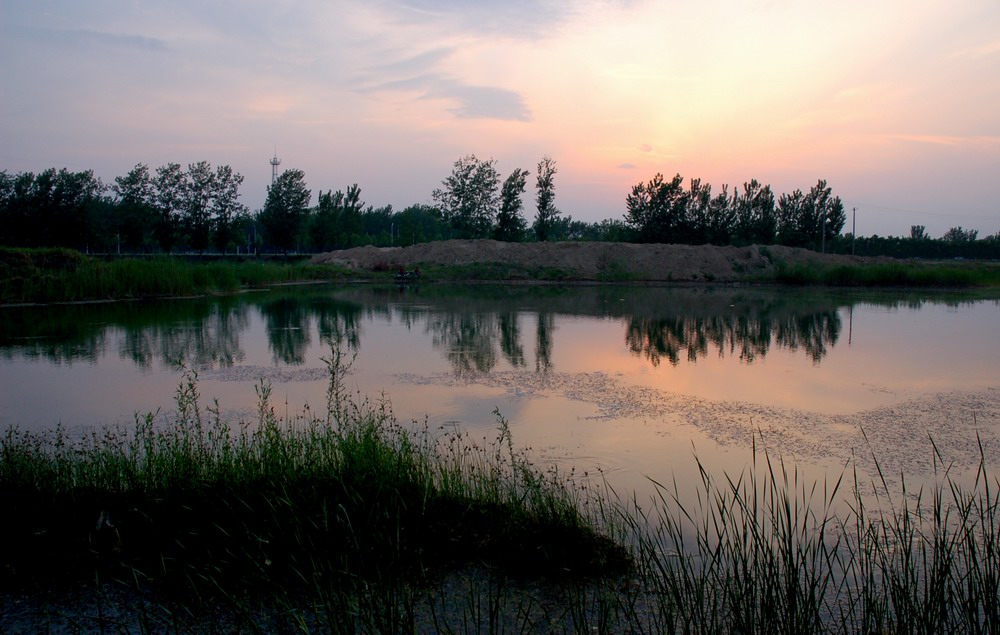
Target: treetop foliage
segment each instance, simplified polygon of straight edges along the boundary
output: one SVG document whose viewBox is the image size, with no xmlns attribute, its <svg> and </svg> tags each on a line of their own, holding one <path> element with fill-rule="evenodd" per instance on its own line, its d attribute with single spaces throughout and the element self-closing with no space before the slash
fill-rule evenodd
<svg viewBox="0 0 1000 635">
<path fill-rule="evenodd" d="M 489 236 L 494 225 L 499 205 L 499 189 L 500 179 L 495 159 L 481 160 L 474 155 L 467 155 L 457 160 L 450 175 L 444 179 L 442 188 L 435 189 L 432 196 L 439 206 L 444 218 L 460 238 L 483 238 Z"/>
<path fill-rule="evenodd" d="M 0 245 L 19 247 L 66 247 L 97 252 L 146 253 L 183 251 L 250 252 L 326 251 L 369 244 L 388 246 L 455 238 L 491 238 L 507 241 L 552 240 L 594 240 L 726 245 L 779 244 L 843 253 L 936 258 L 1000 258 L 1000 233 L 980 239 L 977 231 L 954 226 L 939 239 L 930 238 L 923 225 L 913 225 L 907 238 L 842 236 L 846 218 L 844 204 L 823 179 L 807 190 L 778 194 L 755 178 L 731 189 L 726 184 L 716 191 L 700 179 L 685 180 L 679 173 L 668 179 L 661 173 L 634 186 L 625 198 L 624 215 L 590 224 L 562 214 L 555 204 L 556 161 L 546 155 L 538 162 L 534 175 L 536 214 L 530 226 L 525 218 L 523 199 L 531 172 L 517 167 L 502 180 L 495 159 L 482 160 L 470 154 L 456 160 L 450 173 L 432 193 L 433 204 L 415 204 L 398 211 L 389 206 L 366 206 L 357 182 L 342 190 L 318 190 L 315 207 L 302 170 L 285 170 L 268 190 L 265 205 L 253 214 L 239 200 L 244 178 L 227 165 L 211 166 L 206 160 L 186 165 L 171 163 L 152 169 L 142 162 L 107 186 L 89 170 L 78 172 L 52 168 L 36 174 L 0 172 Z"/>
<path fill-rule="evenodd" d="M 534 226 L 536 237 L 539 241 L 549 240 L 555 219 L 559 216 L 559 211 L 554 204 L 555 193 L 554 188 L 554 177 L 557 171 L 555 161 L 548 156 L 544 156 L 537 165 L 536 195 L 536 214 Z"/>
</svg>

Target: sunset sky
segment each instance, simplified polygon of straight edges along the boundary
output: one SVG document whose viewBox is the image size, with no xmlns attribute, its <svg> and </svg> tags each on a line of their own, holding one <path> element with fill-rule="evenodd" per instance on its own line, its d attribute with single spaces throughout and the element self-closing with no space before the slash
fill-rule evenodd
<svg viewBox="0 0 1000 635">
<path fill-rule="evenodd" d="M 981 238 L 1000 229 L 1000 0 L 838 0 L 579 1 L 512 0 L 224 1 L 0 0 L 0 169 L 15 173 L 55 167 L 92 170 L 107 183 L 141 162 L 153 168 L 168 162 L 228 164 L 245 176 L 242 201 L 253 209 L 262 205 L 270 178 L 269 159 L 276 151 L 284 168 L 301 168 L 313 193 L 360 184 L 363 201 L 374 206 L 427 203 L 458 157 L 468 154 L 495 159 L 503 177 L 517 167 L 533 170 L 543 154 L 557 161 L 556 206 L 579 221 L 622 218 L 629 189 L 659 172 L 699 178 L 718 189 L 757 179 L 782 192 L 808 188 L 824 178 L 848 206 L 847 232 L 856 206 L 858 234 L 907 235 L 915 223 L 937 238 L 953 225 L 979 230 Z M 534 217 L 534 197 L 529 190 L 525 215 Z"/>
</svg>

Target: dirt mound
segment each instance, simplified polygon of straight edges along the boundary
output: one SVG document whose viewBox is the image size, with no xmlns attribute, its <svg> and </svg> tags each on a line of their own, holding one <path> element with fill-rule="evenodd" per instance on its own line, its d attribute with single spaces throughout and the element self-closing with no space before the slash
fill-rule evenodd
<svg viewBox="0 0 1000 635">
<path fill-rule="evenodd" d="M 763 246 L 734 247 L 590 242 L 514 243 L 488 240 L 450 240 L 418 244 L 407 247 L 380 248 L 369 246 L 320 254 L 313 257 L 313 263 L 330 263 L 360 270 L 391 270 L 431 265 L 500 264 L 522 274 L 547 268 L 563 270 L 570 277 L 583 280 L 715 281 L 736 281 L 773 272 L 779 262 L 790 264 L 815 262 L 847 264 L 865 262 L 863 258 L 819 253 L 807 250 L 773 245 Z"/>
</svg>

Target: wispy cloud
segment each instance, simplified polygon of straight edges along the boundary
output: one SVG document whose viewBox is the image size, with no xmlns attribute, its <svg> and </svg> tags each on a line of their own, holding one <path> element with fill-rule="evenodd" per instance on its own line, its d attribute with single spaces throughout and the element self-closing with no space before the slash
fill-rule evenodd
<svg viewBox="0 0 1000 635">
<path fill-rule="evenodd" d="M 489 3 L 476 0 L 397 0 L 384 5 L 407 20 L 450 25 L 468 33 L 513 39 L 535 39 L 549 36 L 575 12 L 573 3 L 547 0 L 509 0 L 497 3 Z"/>
<path fill-rule="evenodd" d="M 957 147 L 985 147 L 1000 148 L 1000 136 L 980 135 L 963 136 L 955 135 L 913 134 L 899 134 L 897 135 L 891 135 L 891 138 L 903 141 L 942 146 Z"/>
<path fill-rule="evenodd" d="M 394 92 L 415 94 L 417 99 L 450 101 L 454 104 L 446 110 L 460 119 L 493 119 L 509 121 L 529 121 L 533 118 L 522 94 L 504 87 L 483 85 L 465 81 L 442 70 L 444 64 L 455 52 L 453 48 L 442 47 L 371 66 L 359 78 L 358 91 L 365 94 Z"/>
<path fill-rule="evenodd" d="M 971 59 L 975 60 L 994 55 L 1000 54 L 1000 40 L 995 40 L 988 42 L 974 46 L 963 48 L 952 53 L 950 57 L 953 59 Z"/>
<path fill-rule="evenodd" d="M 86 48 L 103 47 L 107 48 L 136 50 L 148 52 L 170 52 L 174 49 L 164 40 L 157 38 L 134 34 L 112 33 L 93 30 L 79 29 L 56 29 L 33 27 L 28 30 L 27 36 L 37 43 L 78 48 Z"/>
<path fill-rule="evenodd" d="M 522 95 L 517 92 L 498 87 L 476 86 L 445 80 L 437 82 L 433 90 L 428 92 L 428 97 L 445 99 L 457 102 L 456 106 L 449 108 L 450 112 L 463 119 L 475 119 L 479 118 L 526 122 L 531 120 L 531 114 Z"/>
</svg>

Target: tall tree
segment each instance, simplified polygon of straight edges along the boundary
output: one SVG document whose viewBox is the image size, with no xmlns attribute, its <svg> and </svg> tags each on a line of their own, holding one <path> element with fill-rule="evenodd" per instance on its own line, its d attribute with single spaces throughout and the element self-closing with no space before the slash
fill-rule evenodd
<svg viewBox="0 0 1000 635">
<path fill-rule="evenodd" d="M 646 243 L 677 243 L 687 232 L 688 225 L 687 210 L 687 195 L 683 189 L 683 178 L 679 173 L 669 182 L 665 181 L 662 174 L 658 173 L 649 183 L 636 185 L 626 199 L 627 208 L 625 222 L 635 233 L 636 241 Z"/>
<path fill-rule="evenodd" d="M 544 241 L 549 239 L 555 221 L 560 213 L 554 204 L 555 193 L 554 188 L 554 177 L 557 172 L 556 163 L 550 156 L 544 156 L 537 165 L 536 196 L 536 216 L 534 226 L 536 237 L 539 241 Z"/>
<path fill-rule="evenodd" d="M 247 207 L 239 201 L 240 194 L 239 189 L 245 179 L 242 175 L 233 171 L 229 165 L 221 165 L 216 169 L 214 179 L 215 188 L 210 211 L 213 241 L 214 245 L 219 252 L 225 252 L 229 247 L 237 242 L 238 235 L 237 228 L 241 220 L 246 218 L 248 213 Z"/>
<path fill-rule="evenodd" d="M 688 195 L 686 195 L 688 223 L 687 230 L 683 235 L 678 236 L 677 242 L 688 244 L 704 244 L 710 242 L 710 231 L 712 207 L 711 184 L 703 184 L 701 179 L 690 179 Z"/>
<path fill-rule="evenodd" d="M 343 199 L 343 207 L 341 213 L 339 241 L 342 247 L 355 246 L 363 244 L 362 235 L 364 231 L 364 223 L 362 217 L 362 211 L 365 205 L 361 198 L 361 189 L 356 183 L 348 187 Z"/>
<path fill-rule="evenodd" d="M 191 248 L 197 251 L 202 252 L 210 245 L 211 220 L 211 208 L 216 189 L 215 174 L 210 164 L 205 160 L 194 164 L 189 164 L 186 176 L 187 186 L 184 191 L 182 214 L 182 225 L 186 234 Z"/>
<path fill-rule="evenodd" d="M 93 221 L 91 211 L 106 187 L 99 179 L 95 178 L 92 170 L 72 172 L 64 168 L 57 171 L 53 168 L 42 173 L 39 177 L 45 176 L 47 193 L 38 187 L 38 194 L 44 197 L 40 202 L 47 203 L 45 213 L 36 221 L 42 224 L 42 245 L 84 248 L 96 237 L 92 235 Z"/>
<path fill-rule="evenodd" d="M 828 186 L 826 180 L 820 180 L 810 190 L 809 197 L 819 236 L 819 243 L 825 247 L 834 237 L 839 236 L 846 222 L 846 212 L 840 197 L 832 195 L 832 188 Z"/>
<path fill-rule="evenodd" d="M 151 229 L 156 225 L 156 212 L 154 184 L 147 164 L 138 164 L 124 176 L 116 177 L 112 190 L 116 198 L 117 225 L 116 233 L 127 250 L 134 251 L 142 249 L 148 238 L 152 238 Z"/>
<path fill-rule="evenodd" d="M 790 195 L 782 195 L 779 200 L 777 213 L 778 219 L 778 239 L 781 244 L 818 249 L 827 242 L 840 233 L 846 221 L 846 214 L 841 198 L 832 196 L 831 189 L 824 180 L 820 180 L 807 194 L 797 189 Z"/>
<path fill-rule="evenodd" d="M 716 245 L 730 245 L 735 232 L 736 220 L 735 194 L 730 198 L 727 185 L 723 185 L 722 191 L 710 200 L 708 212 L 708 223 L 705 229 L 705 236 L 708 243 Z"/>
<path fill-rule="evenodd" d="M 310 242 L 314 251 L 330 251 L 338 246 L 339 225 L 343 206 L 344 193 L 339 190 L 335 193 L 328 191 L 319 193 L 315 210 L 310 218 L 309 231 Z"/>
<path fill-rule="evenodd" d="M 942 237 L 942 241 L 959 243 L 968 242 L 974 242 L 978 236 L 978 230 L 965 230 L 960 226 L 950 228 Z"/>
<path fill-rule="evenodd" d="M 442 182 L 443 188 L 435 189 L 432 195 L 434 200 L 438 202 L 444 218 L 460 238 L 480 238 L 487 237 L 492 229 L 497 210 L 498 200 L 499 176 L 493 159 L 485 161 L 479 159 L 474 155 L 467 155 L 454 162 L 452 173 Z"/>
<path fill-rule="evenodd" d="M 27 172 L 9 175 L 4 171 L 3 176 L 3 206 L 0 215 L 0 226 L 3 230 L 0 234 L 0 243 L 10 246 L 32 246 L 31 228 L 32 224 L 32 209 L 31 200 L 33 196 L 35 177 L 33 173 Z"/>
<path fill-rule="evenodd" d="M 742 196 L 735 192 L 734 197 L 736 213 L 735 226 L 736 242 L 740 244 L 772 244 L 776 237 L 778 222 L 775 206 L 775 197 L 769 185 L 762 185 L 754 178 L 748 183 L 744 183 Z"/>
<path fill-rule="evenodd" d="M 2 220 L 2 242 L 7 245 L 32 247 L 55 246 L 73 247 L 82 249 L 90 246 L 96 221 L 95 211 L 103 200 L 102 195 L 106 188 L 102 182 L 93 176 L 93 171 L 70 172 L 66 169 L 49 168 L 37 174 L 26 172 L 12 177 L 5 172 L 2 180 L 3 200 L 0 216 Z"/>
<path fill-rule="evenodd" d="M 526 226 L 526 221 L 522 214 L 523 206 L 522 196 L 526 189 L 526 179 L 529 174 L 527 170 L 516 168 L 505 180 L 501 189 L 500 206 L 493 235 L 496 240 L 511 242 L 521 241 L 524 237 Z"/>
<path fill-rule="evenodd" d="M 446 235 L 448 229 L 442 221 L 440 210 L 430 205 L 418 204 L 409 206 L 394 216 L 397 228 L 398 245 L 410 245 L 431 240 L 439 240 Z"/>
<path fill-rule="evenodd" d="M 272 246 L 286 253 L 293 248 L 306 216 L 312 192 L 306 188 L 304 173 L 300 169 L 285 170 L 269 188 L 265 204 L 259 216 L 259 220 L 264 229 L 267 239 Z"/>
<path fill-rule="evenodd" d="M 780 244 L 791 246 L 804 246 L 809 243 L 810 236 L 809 229 L 806 225 L 805 219 L 807 215 L 805 197 L 801 189 L 796 189 L 790 194 L 783 194 L 779 197 L 777 211 L 778 224 L 777 233 L 777 239 Z"/>
<path fill-rule="evenodd" d="M 176 244 L 179 236 L 180 214 L 183 207 L 186 195 L 187 182 L 186 177 L 180 165 L 176 163 L 169 163 L 158 168 L 154 180 L 155 192 L 156 220 L 154 231 L 157 241 L 163 251 L 169 253 Z"/>
</svg>

